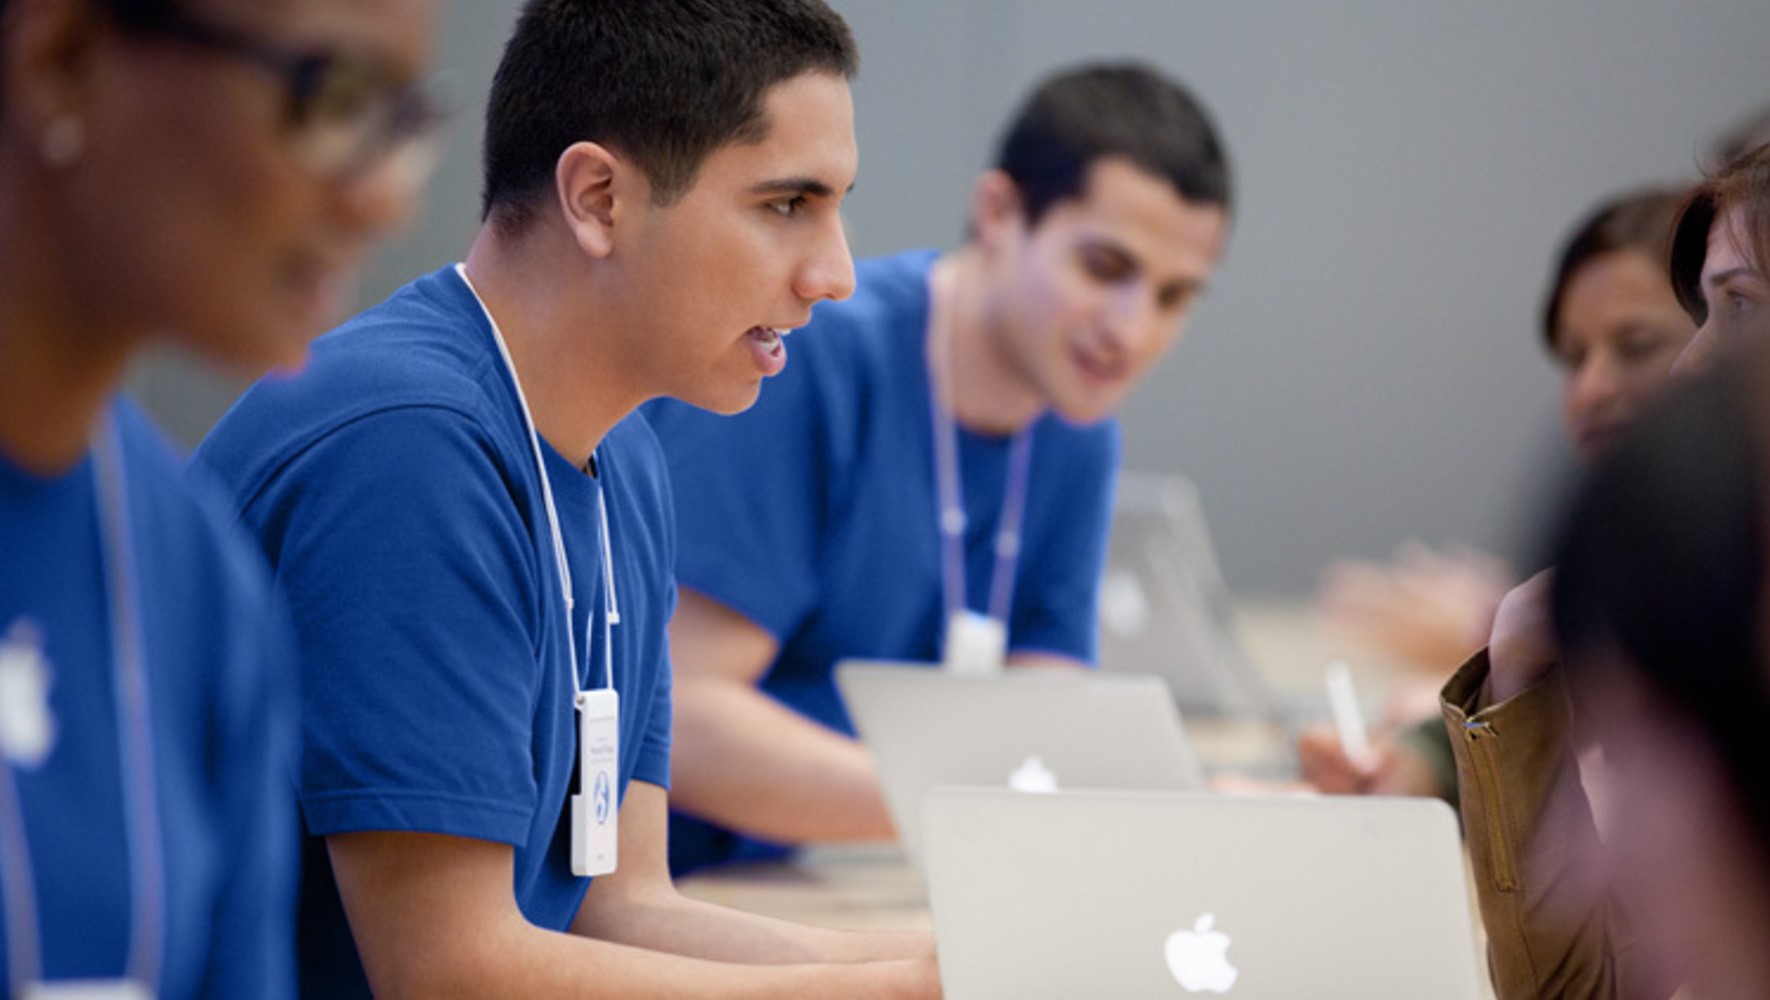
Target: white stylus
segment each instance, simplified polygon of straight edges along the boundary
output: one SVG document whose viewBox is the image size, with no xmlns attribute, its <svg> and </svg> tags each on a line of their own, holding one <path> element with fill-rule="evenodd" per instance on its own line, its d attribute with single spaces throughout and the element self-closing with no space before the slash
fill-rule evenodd
<svg viewBox="0 0 1770 1000">
<path fill-rule="evenodd" d="M 1350 668 L 1345 661 L 1336 659 L 1327 664 L 1325 678 L 1329 702 L 1342 747 L 1349 760 L 1358 765 L 1365 765 L 1372 757 L 1365 723 L 1353 685 Z"/>
</svg>

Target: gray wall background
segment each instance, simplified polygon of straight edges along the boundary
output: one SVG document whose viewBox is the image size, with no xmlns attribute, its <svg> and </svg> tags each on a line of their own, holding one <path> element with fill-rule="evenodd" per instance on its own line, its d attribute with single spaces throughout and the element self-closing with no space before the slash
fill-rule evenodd
<svg viewBox="0 0 1770 1000">
<path fill-rule="evenodd" d="M 1557 380 L 1535 332 L 1542 286 L 1564 229 L 1600 197 L 1627 186 L 1692 177 L 1713 134 L 1770 99 L 1770 5 L 1760 0 L 1426 3 L 1415 0 L 1094 0 L 832 0 L 853 26 L 864 55 L 855 93 L 863 169 L 847 215 L 857 256 L 957 241 L 969 185 L 1022 91 L 1050 69 L 1084 58 L 1142 58 L 1180 77 L 1212 108 L 1235 160 L 1240 210 L 1227 261 L 1183 344 L 1139 390 L 1125 414 L 1128 465 L 1190 475 L 1198 483 L 1230 584 L 1241 594 L 1295 596 L 1310 593 L 1324 564 L 1337 556 L 1386 556 L 1404 539 L 1474 544 L 1523 559 L 1536 519 L 1570 462 L 1556 425 Z M 479 123 L 485 91 L 516 7 L 514 0 L 454 2 L 441 59 L 453 71 L 462 108 L 423 218 L 378 258 L 361 291 L 364 305 L 463 252 L 477 223 Z M 135 384 L 149 407 L 187 441 L 201 434 L 239 386 L 163 357 L 143 368 Z"/>
</svg>

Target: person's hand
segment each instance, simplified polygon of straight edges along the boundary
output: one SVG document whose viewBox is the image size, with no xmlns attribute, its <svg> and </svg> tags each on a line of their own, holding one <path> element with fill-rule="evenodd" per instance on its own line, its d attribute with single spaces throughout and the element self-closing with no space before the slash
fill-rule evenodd
<svg viewBox="0 0 1770 1000">
<path fill-rule="evenodd" d="M 1430 762 L 1406 744 L 1383 736 L 1373 742 L 1369 759 L 1354 761 L 1345 751 L 1334 726 L 1323 724 L 1307 728 L 1297 737 L 1302 778 L 1325 794 L 1416 796 L 1423 797 L 1437 796 L 1440 792 Z"/>
<path fill-rule="evenodd" d="M 1407 543 L 1389 565 L 1344 560 L 1329 567 L 1315 602 L 1322 627 L 1337 639 L 1423 669 L 1447 673 L 1481 646 L 1492 624 L 1494 610 L 1511 581 L 1502 564 L 1493 557 L 1465 549 L 1442 553 L 1417 543 Z"/>
<path fill-rule="evenodd" d="M 1551 571 L 1545 570 L 1509 592 L 1501 602 L 1495 617 L 1488 648 L 1490 672 L 1488 680 L 1490 704 L 1497 704 L 1511 699 L 1548 673 L 1557 661 L 1558 655 L 1550 617 Z"/>
<path fill-rule="evenodd" d="M 1207 788 L 1213 792 L 1229 795 L 1311 795 L 1318 794 L 1320 790 L 1309 782 L 1280 780 L 1233 773 L 1222 773 L 1210 776 L 1207 780 Z"/>
</svg>

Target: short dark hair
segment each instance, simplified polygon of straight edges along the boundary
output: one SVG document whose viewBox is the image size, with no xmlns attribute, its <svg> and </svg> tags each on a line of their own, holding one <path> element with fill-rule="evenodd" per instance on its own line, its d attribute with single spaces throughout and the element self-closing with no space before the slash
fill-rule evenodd
<svg viewBox="0 0 1770 1000">
<path fill-rule="evenodd" d="M 1606 683 L 1605 670 L 1626 669 L 1639 676 L 1670 716 L 1691 724 L 1711 746 L 1770 863 L 1770 769 L 1764 766 L 1763 734 L 1770 725 L 1770 673 L 1766 658 L 1770 521 L 1766 521 L 1770 481 L 1770 343 L 1760 342 L 1733 363 L 1717 365 L 1674 389 L 1591 472 L 1563 518 L 1554 549 L 1553 622 L 1570 677 Z"/>
<path fill-rule="evenodd" d="M 1230 170 L 1223 146 L 1206 111 L 1182 86 L 1148 66 L 1137 64 L 1094 64 L 1063 71 L 1044 80 L 1019 109 L 1002 138 L 995 165 L 1016 183 L 1028 223 L 1034 225 L 1054 202 L 1080 195 L 1090 166 L 1103 158 L 1122 157 L 1154 176 L 1166 178 L 1185 201 L 1228 209 L 1232 207 Z"/>
<path fill-rule="evenodd" d="M 651 182 L 654 202 L 668 205 L 688 190 L 705 158 L 727 142 L 760 140 L 766 133 L 764 99 L 772 86 L 814 70 L 851 79 L 858 66 L 858 53 L 846 23 L 821 0 L 528 0 L 506 47 L 489 97 L 483 154 L 485 175 L 482 210 L 486 218 L 498 212 L 519 229 L 531 214 L 536 196 L 551 186 L 559 156 L 574 143 L 594 140 L 633 158 Z"/>
<path fill-rule="evenodd" d="M 1745 231 L 1741 235 L 1748 245 L 1740 249 L 1747 251 L 1758 270 L 1770 269 L 1770 146 L 1761 146 L 1732 161 L 1689 193 L 1673 232 L 1669 270 L 1673 289 L 1685 311 L 1700 325 L 1707 319 L 1708 307 L 1700 284 L 1712 227 L 1738 209 L 1742 214 Z"/>
<path fill-rule="evenodd" d="M 1542 335 L 1551 350 L 1557 348 L 1563 303 L 1568 286 L 1584 267 L 1596 259 L 1615 252 L 1627 250 L 1643 253 L 1658 267 L 1663 267 L 1668 257 L 1673 227 L 1686 195 L 1684 191 L 1656 187 L 1618 196 L 1599 204 L 1573 231 L 1562 250 L 1543 310 Z"/>
</svg>

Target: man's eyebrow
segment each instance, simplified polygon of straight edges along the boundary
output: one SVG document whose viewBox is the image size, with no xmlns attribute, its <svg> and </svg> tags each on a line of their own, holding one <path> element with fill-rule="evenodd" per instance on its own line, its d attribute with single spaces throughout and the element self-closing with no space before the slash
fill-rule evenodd
<svg viewBox="0 0 1770 1000">
<path fill-rule="evenodd" d="M 1110 236 L 1087 236 L 1082 240 L 1082 244 L 1085 248 L 1097 251 L 1110 253 L 1122 257 L 1135 260 L 1136 256 L 1121 242 Z"/>
<path fill-rule="evenodd" d="M 832 197 L 836 192 L 830 185 L 818 179 L 810 177 L 791 177 L 766 181 L 753 186 L 750 190 L 753 195 L 797 195 L 824 198 Z M 852 182 L 843 194 L 852 193 L 855 186 Z"/>
</svg>

